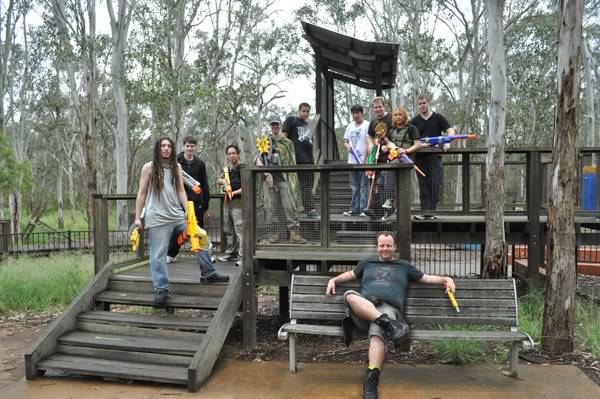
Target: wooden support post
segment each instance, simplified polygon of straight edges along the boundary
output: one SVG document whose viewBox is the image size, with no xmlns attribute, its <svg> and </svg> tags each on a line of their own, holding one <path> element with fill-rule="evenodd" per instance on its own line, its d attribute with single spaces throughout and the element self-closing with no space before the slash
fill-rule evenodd
<svg viewBox="0 0 600 399">
<path fill-rule="evenodd" d="M 329 248 L 330 234 L 330 227 L 329 223 L 330 219 L 330 199 L 329 195 L 330 187 L 330 170 L 321 170 L 320 173 L 320 203 L 321 217 L 320 221 L 321 245 L 323 249 Z"/>
<path fill-rule="evenodd" d="M 8 254 L 9 250 L 10 236 L 10 219 L 0 219 L 0 254 Z"/>
<path fill-rule="evenodd" d="M 462 212 L 467 214 L 470 210 L 470 153 L 462 153 L 461 156 L 462 168 L 461 166 L 462 186 Z"/>
<path fill-rule="evenodd" d="M 108 200 L 104 198 L 101 194 L 94 194 L 94 270 L 96 275 L 109 260 L 109 248 L 108 225 Z"/>
<path fill-rule="evenodd" d="M 256 282 L 254 262 L 254 254 L 256 243 L 256 216 L 255 212 L 256 208 L 256 175 L 251 171 L 243 168 L 241 172 L 242 194 L 242 217 L 244 221 L 243 230 L 242 294 L 243 320 L 243 341 L 245 346 L 251 348 L 256 345 L 257 338 L 256 333 L 257 311 Z"/>
<path fill-rule="evenodd" d="M 281 320 L 287 320 L 289 317 L 289 287 L 284 286 L 280 286 L 279 289 L 279 315 Z"/>
<path fill-rule="evenodd" d="M 527 207 L 529 232 L 528 247 L 528 267 L 527 276 L 528 286 L 530 291 L 534 290 L 538 287 L 539 281 L 539 267 L 543 265 L 543 252 L 544 244 L 541 240 L 540 207 L 541 203 L 541 182 L 542 178 L 541 173 L 541 157 L 539 151 L 529 151 L 527 154 Z"/>
<path fill-rule="evenodd" d="M 396 172 L 397 181 L 396 200 L 396 207 L 397 211 L 396 222 L 396 233 L 398 241 L 397 245 L 400 259 L 411 260 L 411 214 L 410 205 L 412 196 L 411 183 L 411 173 L 414 173 L 412 168 L 399 166 Z"/>
</svg>

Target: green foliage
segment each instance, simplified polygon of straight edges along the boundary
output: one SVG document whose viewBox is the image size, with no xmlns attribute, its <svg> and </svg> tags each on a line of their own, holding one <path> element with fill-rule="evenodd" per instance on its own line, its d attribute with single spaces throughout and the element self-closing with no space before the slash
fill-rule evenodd
<svg viewBox="0 0 600 399">
<path fill-rule="evenodd" d="M 75 253 L 71 254 L 53 255 L 48 257 L 32 256 L 24 256 L 17 258 L 9 258 L 0 262 L 0 315 L 8 312 L 61 310 L 66 307 L 81 290 L 91 279 L 93 275 L 93 268 L 92 255 L 88 254 Z"/>
<path fill-rule="evenodd" d="M 15 159 L 6 135 L 4 132 L 0 131 L 0 194 L 5 194 L 11 191 L 15 191 L 28 190 L 31 185 L 31 178 L 29 166 L 27 162 L 19 162 Z"/>
</svg>

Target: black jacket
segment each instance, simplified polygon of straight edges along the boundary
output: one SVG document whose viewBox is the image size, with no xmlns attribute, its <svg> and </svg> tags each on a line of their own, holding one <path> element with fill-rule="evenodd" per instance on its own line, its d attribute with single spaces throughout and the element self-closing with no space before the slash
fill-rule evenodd
<svg viewBox="0 0 600 399">
<path fill-rule="evenodd" d="M 194 193 L 193 191 L 186 186 L 185 189 L 188 199 L 200 204 L 203 209 L 208 209 L 210 194 L 206 169 L 205 163 L 197 157 L 195 155 L 192 161 L 186 160 L 182 151 L 177 157 L 177 162 L 181 164 L 183 170 L 199 182 L 201 187 L 202 192 L 199 194 Z"/>
</svg>

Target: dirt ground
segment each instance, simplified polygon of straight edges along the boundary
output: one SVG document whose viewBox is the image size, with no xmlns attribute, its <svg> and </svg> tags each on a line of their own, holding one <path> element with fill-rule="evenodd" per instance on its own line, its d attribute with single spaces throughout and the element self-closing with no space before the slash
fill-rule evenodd
<svg viewBox="0 0 600 399">
<path fill-rule="evenodd" d="M 257 362 L 268 361 L 278 361 L 287 362 L 288 356 L 287 342 L 277 340 L 277 331 L 284 321 L 278 317 L 278 298 L 273 295 L 260 295 L 257 333 L 258 345 L 252 350 L 245 349 L 242 344 L 242 324 L 239 318 L 235 320 L 222 351 L 221 356 L 225 358 Z M 24 352 L 49 325 L 58 314 L 36 314 L 32 313 L 0 317 L 0 389 L 24 377 Z M 367 356 L 367 340 L 357 340 L 347 349 L 338 337 L 324 337 L 300 336 L 298 342 L 299 362 L 333 362 L 364 363 Z M 588 353 L 578 352 L 564 356 L 557 357 L 531 351 L 527 352 L 522 351 L 520 361 L 541 364 L 572 364 L 578 367 L 600 387 L 600 359 L 595 359 Z M 432 364 L 443 362 L 427 349 L 426 345 L 415 343 L 407 353 L 390 349 L 386 361 L 390 363 L 415 364 Z"/>
</svg>

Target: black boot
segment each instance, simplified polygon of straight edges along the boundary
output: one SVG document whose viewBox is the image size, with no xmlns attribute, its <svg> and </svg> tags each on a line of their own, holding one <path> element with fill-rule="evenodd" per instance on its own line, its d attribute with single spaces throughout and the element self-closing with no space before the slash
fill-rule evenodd
<svg viewBox="0 0 600 399">
<path fill-rule="evenodd" d="M 378 389 L 380 370 L 377 368 L 373 369 L 368 369 L 367 372 L 366 378 L 363 384 L 363 399 L 378 399 Z"/>
<path fill-rule="evenodd" d="M 409 332 L 408 326 L 405 322 L 391 319 L 387 314 L 383 314 L 378 318 L 373 321 L 382 328 L 387 335 L 388 339 L 392 340 L 395 346 L 398 347 L 402 344 Z"/>
</svg>

